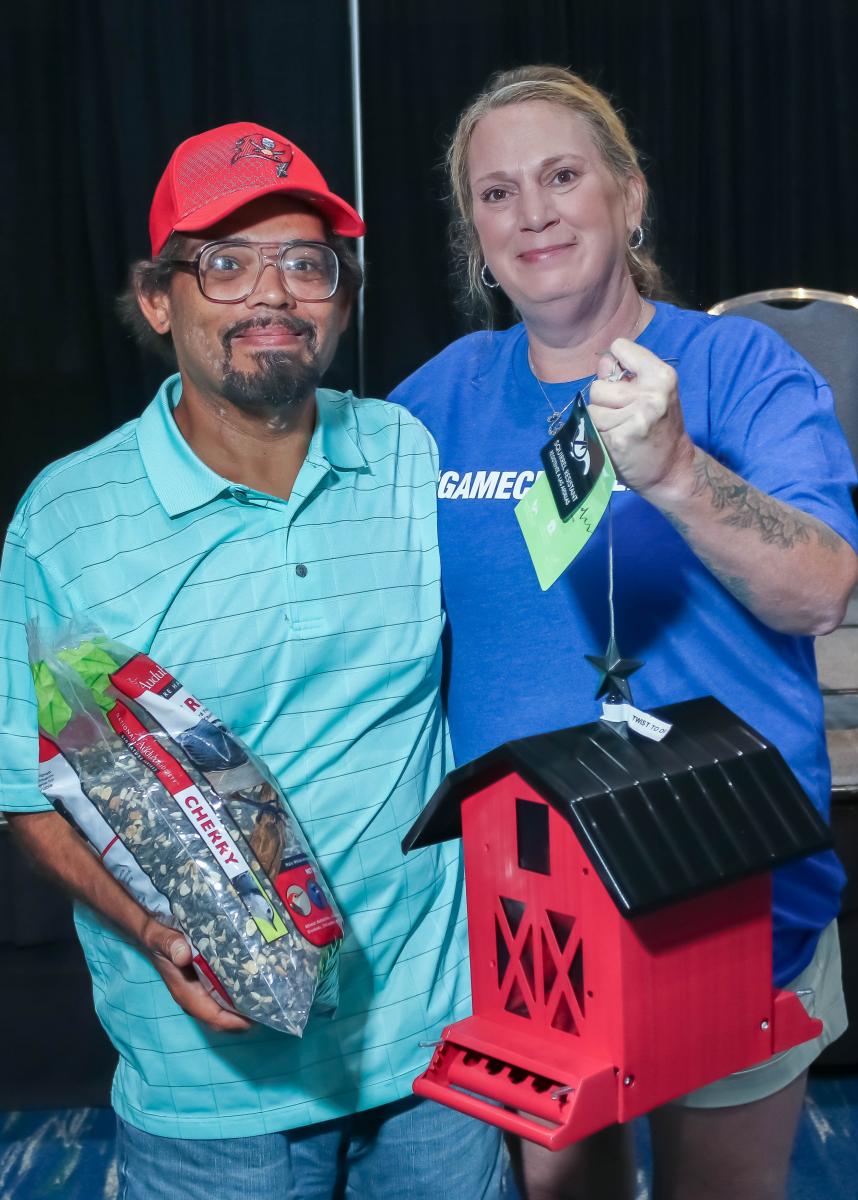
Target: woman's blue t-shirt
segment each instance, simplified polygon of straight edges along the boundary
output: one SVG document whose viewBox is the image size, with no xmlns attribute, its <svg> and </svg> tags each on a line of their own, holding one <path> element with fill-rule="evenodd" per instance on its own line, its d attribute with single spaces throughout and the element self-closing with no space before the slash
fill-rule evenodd
<svg viewBox="0 0 858 1200">
<path fill-rule="evenodd" d="M 469 335 L 452 344 L 398 387 L 390 398 L 413 411 L 434 434 L 440 450 L 439 517 L 443 585 L 449 624 L 448 711 L 456 760 L 463 763 L 510 739 L 597 719 L 601 704 L 594 699 L 598 678 L 583 655 L 603 653 L 609 636 L 607 524 L 604 520 L 575 562 L 547 592 L 541 592 L 513 511 L 540 469 L 539 451 L 547 439 L 548 403 L 528 366 L 526 331 L 521 324 L 507 330 Z M 819 810 L 828 813 L 830 781 L 812 639 L 781 634 L 764 625 L 726 591 L 657 509 L 629 490 L 613 493 L 614 589 L 617 640 L 624 655 L 645 661 L 632 680 L 635 703 L 642 709 L 708 694 L 716 696 L 778 747 Z M 819 518 L 856 547 L 858 527 L 850 494 L 856 471 L 835 415 L 830 388 L 814 369 L 769 328 L 741 318 L 716 318 L 658 302 L 654 318 L 637 341 L 677 368 L 685 423 L 694 442 L 758 489 Z M 829 852 L 780 869 L 775 878 L 775 982 L 787 982 L 809 962 L 819 931 L 836 916 L 844 877 L 836 857 Z M 554 408 L 560 411 L 585 381 L 544 386 Z"/>
</svg>

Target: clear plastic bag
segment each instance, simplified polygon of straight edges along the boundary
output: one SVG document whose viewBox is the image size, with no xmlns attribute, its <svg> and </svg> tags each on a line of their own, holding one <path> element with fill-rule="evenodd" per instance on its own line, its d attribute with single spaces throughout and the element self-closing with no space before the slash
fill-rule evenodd
<svg viewBox="0 0 858 1200">
<path fill-rule="evenodd" d="M 312 1009 L 331 1012 L 337 1003 L 342 919 L 288 802 L 265 765 L 166 669 L 147 656 L 110 639 L 87 623 L 75 620 L 58 640 L 43 641 L 35 624 L 29 628 L 30 656 L 39 709 L 40 790 L 88 841 L 110 871 L 144 907 L 163 923 L 183 931 L 191 945 L 195 970 L 219 1002 L 258 1022 L 300 1037 Z"/>
</svg>

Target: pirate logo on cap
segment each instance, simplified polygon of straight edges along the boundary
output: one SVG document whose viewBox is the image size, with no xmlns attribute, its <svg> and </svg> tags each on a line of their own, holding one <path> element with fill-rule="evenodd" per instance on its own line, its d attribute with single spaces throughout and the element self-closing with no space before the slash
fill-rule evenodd
<svg viewBox="0 0 858 1200">
<path fill-rule="evenodd" d="M 269 160 L 276 165 L 276 176 L 281 177 L 286 177 L 293 158 L 293 149 L 289 143 L 285 142 L 278 146 L 274 139 L 266 136 L 245 135 L 237 139 L 230 165 L 234 165 L 243 158 L 260 158 Z"/>
</svg>

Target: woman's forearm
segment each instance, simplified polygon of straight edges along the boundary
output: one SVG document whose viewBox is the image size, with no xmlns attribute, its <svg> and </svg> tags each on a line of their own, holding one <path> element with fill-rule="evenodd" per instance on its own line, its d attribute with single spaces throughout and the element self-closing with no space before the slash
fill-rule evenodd
<svg viewBox="0 0 858 1200">
<path fill-rule="evenodd" d="M 696 446 L 691 466 L 684 479 L 673 479 L 669 488 L 655 488 L 646 496 L 679 532 L 702 562 L 741 603 L 768 626 L 783 632 L 804 635 L 827 634 L 841 623 L 850 594 L 858 581 L 858 558 L 849 545 L 823 522 L 760 491 Z"/>
</svg>

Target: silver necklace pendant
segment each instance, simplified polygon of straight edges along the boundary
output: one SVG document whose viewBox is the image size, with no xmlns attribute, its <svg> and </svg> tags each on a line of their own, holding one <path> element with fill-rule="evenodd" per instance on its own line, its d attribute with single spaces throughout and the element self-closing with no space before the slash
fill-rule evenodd
<svg viewBox="0 0 858 1200">
<path fill-rule="evenodd" d="M 579 393 L 584 399 L 597 376 L 587 381 L 560 411 L 555 410 L 549 397 L 534 367 L 528 344 L 527 353 L 527 364 L 532 376 L 551 411 L 551 415 L 547 419 L 547 428 L 549 437 L 554 438 L 564 425 L 564 414 L 571 408 Z M 612 382 L 632 377 L 631 373 L 616 359 L 611 372 L 606 378 Z M 640 308 L 636 322 L 628 338 L 634 342 L 646 313 L 646 306 L 643 298 L 639 296 Z M 668 362 L 675 361 L 668 358 Z"/>
<path fill-rule="evenodd" d="M 547 419 L 547 424 L 549 436 L 554 437 L 561 429 L 565 423 L 566 415 L 572 407 L 578 395 L 583 393 L 577 393 L 558 411 L 552 407 L 551 414 Z M 546 400 L 550 403 L 546 394 Z"/>
</svg>

